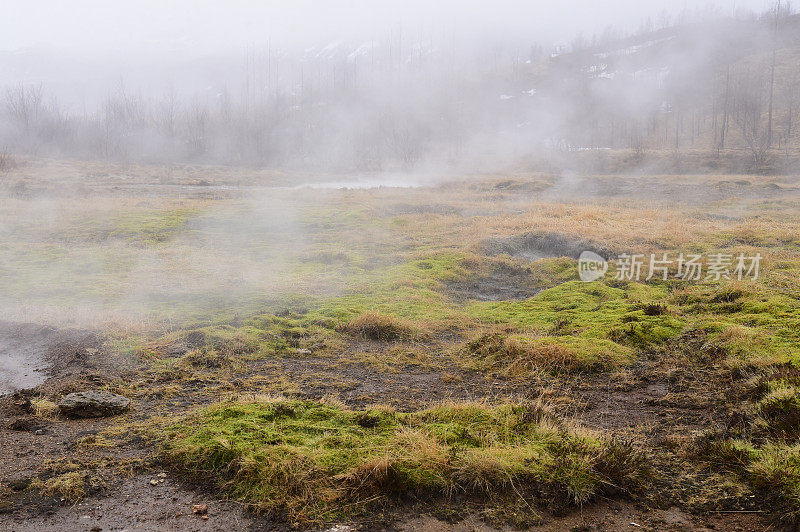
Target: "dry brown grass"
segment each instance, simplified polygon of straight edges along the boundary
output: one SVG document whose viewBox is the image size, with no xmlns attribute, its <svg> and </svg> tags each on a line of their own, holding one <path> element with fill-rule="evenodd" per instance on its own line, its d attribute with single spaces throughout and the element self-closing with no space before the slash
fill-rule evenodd
<svg viewBox="0 0 800 532">
<path fill-rule="evenodd" d="M 417 334 L 418 330 L 411 322 L 387 315 L 374 312 L 367 312 L 355 318 L 346 324 L 342 329 L 346 332 L 366 339 L 385 342 L 412 338 Z"/>
<path fill-rule="evenodd" d="M 57 404 L 49 400 L 40 398 L 31 400 L 31 404 L 34 410 L 34 414 L 38 417 L 45 419 L 54 419 L 58 415 L 59 409 Z"/>
</svg>

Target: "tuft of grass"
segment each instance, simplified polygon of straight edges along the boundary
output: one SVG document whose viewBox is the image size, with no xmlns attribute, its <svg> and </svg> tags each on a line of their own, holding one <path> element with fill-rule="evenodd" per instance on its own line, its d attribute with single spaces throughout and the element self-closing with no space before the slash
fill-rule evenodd
<svg viewBox="0 0 800 532">
<path fill-rule="evenodd" d="M 697 453 L 720 469 L 736 473 L 764 498 L 764 508 L 769 508 L 772 518 L 795 529 L 800 523 L 800 444 L 796 443 L 788 444 L 784 442 L 767 442 L 760 448 L 745 440 L 726 438 L 719 433 L 713 433 L 699 439 L 697 443 Z"/>
<path fill-rule="evenodd" d="M 346 332 L 367 339 L 386 342 L 395 340 L 410 339 L 416 335 L 417 331 L 411 322 L 388 315 L 375 312 L 367 312 L 355 318 L 346 324 L 342 329 Z"/>
<path fill-rule="evenodd" d="M 509 335 L 502 333 L 487 333 L 465 344 L 464 351 L 471 357 L 473 365 L 480 369 L 500 368 L 507 376 L 528 376 L 532 371 L 541 370 L 557 373 L 605 370 L 629 362 L 632 356 L 632 350 L 608 340 L 583 338 L 572 336 L 545 336 L 535 337 L 516 334 Z"/>
<path fill-rule="evenodd" d="M 771 435 L 783 437 L 792 437 L 797 435 L 800 430 L 800 390 L 796 387 L 780 381 L 774 381 L 767 384 L 769 391 L 755 406 L 761 423 Z"/>
<path fill-rule="evenodd" d="M 82 500 L 89 494 L 100 490 L 105 485 L 103 480 L 87 471 L 79 470 L 77 471 L 71 471 L 43 480 L 37 478 L 32 481 L 30 487 L 37 490 L 43 495 L 62 499 L 67 502 L 72 503 Z"/>
<path fill-rule="evenodd" d="M 446 498 L 452 493 L 464 493 L 485 498 L 510 491 L 525 500 L 552 507 L 579 505 L 607 492 L 638 490 L 647 472 L 645 457 L 630 447 L 594 433 L 571 428 L 553 419 L 540 405 L 508 403 L 495 406 L 477 403 L 447 403 L 416 413 L 399 413 L 385 409 L 354 411 L 332 401 L 318 402 L 264 398 L 252 400 L 234 400 L 197 411 L 159 430 L 164 456 L 178 468 L 190 474 L 213 479 L 224 493 L 261 511 L 306 523 L 330 521 L 363 512 L 373 505 L 387 504 L 399 495 L 410 493 Z"/>
<path fill-rule="evenodd" d="M 800 525 L 800 443 L 788 446 L 783 444 L 769 444 L 759 451 L 757 458 L 749 466 L 747 470 L 750 480 L 754 487 L 761 490 L 779 520 L 793 527 Z"/>
<path fill-rule="evenodd" d="M 31 400 L 35 416 L 45 419 L 53 419 L 58 415 L 59 409 L 57 404 L 49 400 L 40 398 Z"/>
</svg>

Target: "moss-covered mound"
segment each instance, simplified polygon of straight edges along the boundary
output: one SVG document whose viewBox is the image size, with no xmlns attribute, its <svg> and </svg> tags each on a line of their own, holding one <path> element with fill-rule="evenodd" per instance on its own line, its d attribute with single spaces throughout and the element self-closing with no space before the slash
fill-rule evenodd
<svg viewBox="0 0 800 532">
<path fill-rule="evenodd" d="M 223 492 L 260 510 L 303 522 L 324 521 L 356 514 L 411 493 L 443 497 L 462 492 L 485 502 L 496 496 L 524 500 L 535 516 L 532 504 L 562 507 L 581 504 L 604 492 L 637 489 L 646 471 L 644 458 L 625 443 L 604 439 L 596 434 L 562 425 L 533 404 L 448 404 L 413 413 L 399 413 L 385 409 L 354 411 L 332 403 L 275 399 L 236 400 L 205 408 L 166 427 L 162 432 L 164 455 L 179 468 L 207 480 L 213 480 Z"/>
</svg>

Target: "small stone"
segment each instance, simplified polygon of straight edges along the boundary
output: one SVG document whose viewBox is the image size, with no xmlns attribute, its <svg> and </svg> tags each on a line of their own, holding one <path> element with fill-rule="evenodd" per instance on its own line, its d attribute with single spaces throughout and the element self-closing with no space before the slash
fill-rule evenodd
<svg viewBox="0 0 800 532">
<path fill-rule="evenodd" d="M 40 436 L 45 434 L 45 431 L 41 429 L 37 429 L 34 433 L 35 435 Z"/>
<path fill-rule="evenodd" d="M 312 354 L 312 350 L 303 348 L 299 348 L 295 350 L 295 351 L 297 355 L 306 356 L 307 356 Z"/>
<path fill-rule="evenodd" d="M 72 393 L 64 397 L 59 404 L 60 412 L 68 417 L 75 418 L 90 418 L 110 416 L 120 414 L 127 410 L 130 404 L 130 399 L 120 395 L 105 391 L 98 391 L 91 390 L 83 392 Z"/>
<path fill-rule="evenodd" d="M 192 505 L 192 513 L 198 515 L 204 516 L 208 513 L 208 508 L 207 504 L 202 503 L 204 504 L 198 504 Z"/>
<path fill-rule="evenodd" d="M 151 478 L 150 483 L 153 486 L 157 486 L 158 484 L 158 480 L 154 479 L 152 479 Z"/>
</svg>

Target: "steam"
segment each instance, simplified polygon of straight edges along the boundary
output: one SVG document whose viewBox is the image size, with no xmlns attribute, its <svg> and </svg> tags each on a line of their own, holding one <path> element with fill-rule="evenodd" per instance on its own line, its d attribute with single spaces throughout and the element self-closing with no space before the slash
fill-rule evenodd
<svg viewBox="0 0 800 532">
<path fill-rule="evenodd" d="M 5 248 L 0 260 L 0 310 L 10 319 L 93 325 L 113 322 L 130 330 L 171 321 L 235 320 L 257 309 L 274 308 L 293 294 L 331 295 L 340 292 L 348 258 L 311 272 L 303 260 L 309 253 L 342 251 L 337 226 L 338 188 L 429 185 L 455 175 L 538 171 L 553 174 L 544 199 L 585 200 L 625 184 L 586 179 L 585 174 L 679 173 L 709 171 L 796 171 L 800 164 L 796 118 L 800 113 L 800 87 L 796 56 L 800 40 L 800 17 L 787 5 L 755 15 L 744 8 L 764 6 L 762 1 L 691 12 L 638 12 L 634 21 L 624 8 L 642 4 L 626 0 L 598 14 L 597 2 L 571 2 L 588 10 L 546 10 L 542 5 L 503 1 L 482 8 L 476 3 L 364 3 L 356 26 L 342 22 L 354 13 L 338 2 L 320 8 L 342 24 L 336 31 L 322 27 L 296 4 L 283 9 L 236 3 L 229 18 L 221 17 L 219 3 L 192 2 L 193 14 L 154 10 L 144 36 L 110 16 L 108 3 L 79 2 L 70 8 L 88 19 L 55 31 L 52 46 L 24 42 L 33 12 L 21 4 L 3 7 L 18 24 L 4 33 L 14 50 L 0 54 L 0 243 Z M 123 43 L 110 28 L 77 37 L 80 27 L 94 19 L 136 37 Z M 126 226 L 162 228 L 167 246 L 151 245 Z M 363 235 L 365 254 L 384 244 L 382 234 Z M 254 8 L 260 17 L 241 17 Z M 28 163 L 13 170 L 13 160 Z M 75 37 L 75 48 L 63 44 Z"/>
<path fill-rule="evenodd" d="M 564 19 L 560 15 L 512 2 L 500 2 L 493 13 L 472 6 L 437 8 L 435 22 L 410 31 L 402 25 L 414 11 L 402 11 L 391 25 L 391 10 L 362 14 L 362 26 L 342 27 L 343 34 L 309 34 L 315 23 L 300 21 L 295 7 L 282 15 L 298 23 L 297 36 L 276 29 L 274 22 L 264 23 L 269 39 L 261 38 L 235 51 L 210 46 L 221 34 L 212 30 L 204 46 L 193 37 L 186 44 L 151 55 L 148 43 L 129 43 L 124 52 L 103 55 L 33 48 L 0 57 L 8 67 L 4 82 L 0 146 L 14 153 L 39 157 L 69 157 L 120 162 L 232 164 L 317 172 L 424 172 L 501 170 L 517 167 L 584 171 L 603 164 L 604 150 L 630 150 L 637 157 L 647 150 L 746 149 L 754 167 L 765 164 L 765 150 L 797 147 L 792 118 L 800 105 L 796 68 L 770 69 L 770 54 L 775 51 L 779 64 L 792 64 L 791 47 L 797 45 L 800 23 L 790 7 L 756 16 L 739 7 L 735 18 L 726 10 L 652 14 L 637 26 L 612 8 L 602 17 L 627 21 L 620 27 L 601 30 L 582 17 L 561 21 L 563 29 L 582 23 L 597 33 L 591 39 L 579 35 L 566 44 L 541 27 L 524 27 L 516 19 L 525 14 Z M 489 17 L 489 28 L 468 39 L 465 30 L 477 28 L 478 16 Z M 162 38 L 168 22 L 156 12 L 152 29 Z M 764 124 L 769 98 L 773 107 L 768 136 Z M 253 21 L 246 22 L 244 33 L 254 32 Z M 580 159 L 592 159 L 591 165 L 574 166 Z M 342 19 L 342 14 L 329 6 L 323 9 Z M 199 11 L 217 13 L 210 3 Z M 371 36 L 362 30 L 373 22 Z"/>
</svg>

